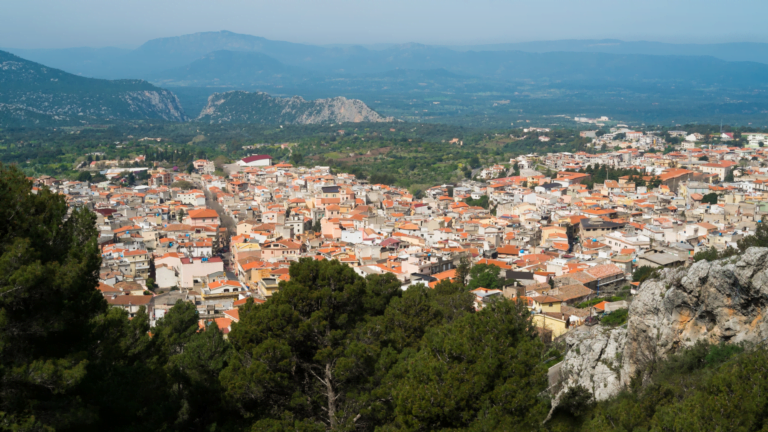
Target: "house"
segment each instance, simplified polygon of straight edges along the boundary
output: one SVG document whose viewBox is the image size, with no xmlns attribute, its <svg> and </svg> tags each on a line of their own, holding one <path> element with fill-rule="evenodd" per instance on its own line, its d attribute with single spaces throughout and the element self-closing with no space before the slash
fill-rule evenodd
<svg viewBox="0 0 768 432">
<path fill-rule="evenodd" d="M 272 157 L 268 155 L 253 155 L 242 159 L 236 162 L 238 166 L 245 167 L 270 166 L 272 163 Z"/>
<path fill-rule="evenodd" d="M 482 309 L 492 302 L 503 299 L 503 290 L 482 288 L 478 288 L 471 291 L 471 293 L 475 295 L 474 307 L 477 312 Z"/>
<path fill-rule="evenodd" d="M 180 258 L 179 283 L 181 288 L 192 288 L 202 286 L 205 282 L 202 280 L 211 274 L 224 271 L 224 265 L 222 259 L 219 257 L 205 258 L 207 257 L 193 257 L 189 258 Z"/>
<path fill-rule="evenodd" d="M 168 288 L 175 287 L 179 285 L 178 273 L 176 269 L 166 264 L 162 264 L 160 265 L 156 265 L 156 277 L 155 284 L 160 288 Z"/>
<path fill-rule="evenodd" d="M 129 263 L 129 274 L 134 277 L 146 279 L 149 274 L 149 253 L 145 250 L 133 250 L 121 253 L 122 260 Z"/>
<path fill-rule="evenodd" d="M 582 234 L 583 238 L 592 238 L 601 237 L 618 230 L 622 228 L 625 224 L 620 222 L 607 221 L 600 218 L 592 218 L 588 219 L 581 219 L 580 224 L 580 231 Z"/>
<path fill-rule="evenodd" d="M 579 284 L 560 285 L 553 288 L 546 284 L 540 288 L 534 288 L 533 290 L 543 296 L 551 297 L 559 300 L 564 304 L 577 304 L 590 298 L 594 295 L 594 291 L 584 285 L 579 283 Z"/>
<path fill-rule="evenodd" d="M 262 296 L 266 298 L 270 298 L 273 294 L 279 291 L 279 282 L 277 278 L 262 278 L 258 283 L 257 287 Z"/>
<path fill-rule="evenodd" d="M 193 162 L 194 169 L 200 172 L 209 174 L 215 172 L 215 165 L 213 161 L 209 161 L 204 159 L 200 159 Z"/>
<path fill-rule="evenodd" d="M 682 266 L 686 263 L 686 259 L 678 257 L 679 256 L 667 253 L 661 253 L 654 251 L 642 255 L 637 258 L 637 267 L 648 266 L 653 268 L 664 267 L 666 268 Z"/>
<path fill-rule="evenodd" d="M 563 302 L 555 297 L 547 296 L 538 296 L 534 297 L 523 297 L 522 300 L 526 301 L 528 309 L 531 311 L 532 321 L 535 326 L 547 332 L 551 332 L 551 337 L 556 338 L 567 332 L 569 328 L 569 317 L 562 312 L 561 307 Z"/>
<path fill-rule="evenodd" d="M 190 210 L 188 214 L 185 218 L 185 222 L 184 223 L 194 227 L 201 226 L 208 226 L 217 227 L 220 225 L 220 221 L 218 213 L 212 209 L 200 209 L 196 210 Z"/>
<path fill-rule="evenodd" d="M 731 169 L 736 163 L 732 161 L 722 161 L 715 163 L 709 163 L 701 165 L 701 168 L 703 172 L 711 174 L 715 174 L 721 182 L 725 181 L 725 177 L 730 173 Z"/>
<path fill-rule="evenodd" d="M 597 280 L 596 289 L 598 294 L 604 291 L 613 291 L 620 287 L 622 283 L 626 280 L 625 274 L 621 268 L 613 264 L 604 264 L 588 268 L 583 271 Z"/>
<path fill-rule="evenodd" d="M 147 312 L 148 311 L 153 309 L 152 305 L 154 297 L 150 295 L 119 295 L 113 294 L 113 295 L 105 297 L 108 304 L 111 307 L 119 308 L 125 310 L 128 314 L 129 318 L 134 318 L 143 306 Z"/>
<path fill-rule="evenodd" d="M 208 287 L 203 289 L 201 295 L 202 299 L 206 301 L 211 300 L 234 300 L 238 299 L 241 292 L 247 291 L 245 287 L 238 281 L 225 280 L 208 284 Z"/>
<path fill-rule="evenodd" d="M 261 252 L 261 258 L 264 260 L 277 260 L 294 257 L 298 257 L 301 251 L 301 244 L 287 239 L 283 239 L 275 242 L 269 243 L 264 245 Z"/>
</svg>

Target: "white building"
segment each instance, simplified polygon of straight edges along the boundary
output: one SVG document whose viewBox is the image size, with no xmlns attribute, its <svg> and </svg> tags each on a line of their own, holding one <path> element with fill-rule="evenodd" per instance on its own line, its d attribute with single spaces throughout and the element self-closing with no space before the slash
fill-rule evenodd
<svg viewBox="0 0 768 432">
<path fill-rule="evenodd" d="M 272 163 L 272 157 L 268 155 L 252 155 L 235 162 L 239 165 L 245 167 L 270 166 Z"/>
</svg>

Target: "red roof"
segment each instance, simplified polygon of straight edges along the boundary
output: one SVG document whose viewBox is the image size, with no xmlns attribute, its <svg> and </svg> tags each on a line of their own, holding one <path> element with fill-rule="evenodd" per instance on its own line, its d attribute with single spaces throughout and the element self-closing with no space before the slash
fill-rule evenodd
<svg viewBox="0 0 768 432">
<path fill-rule="evenodd" d="M 253 162 L 255 161 L 268 159 L 272 160 L 272 157 L 268 155 L 253 155 L 242 159 L 242 162 L 247 163 Z"/>
<path fill-rule="evenodd" d="M 202 209 L 198 210 L 192 210 L 188 212 L 189 217 L 193 219 L 206 218 L 217 218 L 218 214 L 215 210 L 211 209 Z"/>
</svg>

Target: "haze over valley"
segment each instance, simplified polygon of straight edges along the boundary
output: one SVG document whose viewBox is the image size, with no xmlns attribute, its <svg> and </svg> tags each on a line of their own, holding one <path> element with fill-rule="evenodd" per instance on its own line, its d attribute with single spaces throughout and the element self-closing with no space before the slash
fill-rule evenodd
<svg viewBox="0 0 768 432">
<path fill-rule="evenodd" d="M 768 44 L 740 43 L 699 45 L 601 40 L 577 40 L 453 47 L 412 44 L 365 47 L 357 45 L 321 46 L 274 41 L 260 37 L 221 31 L 150 40 L 134 50 L 107 48 L 37 49 L 7 49 L 20 57 L 79 76 L 104 79 L 141 79 L 176 94 L 187 117 L 197 119 L 212 94 L 236 90 L 268 93 L 274 96 L 313 99 L 340 97 L 359 99 L 383 116 L 410 121 L 444 122 L 467 125 L 499 126 L 521 120 L 557 114 L 569 117 L 606 115 L 637 123 L 663 123 L 694 121 L 721 121 L 743 124 L 759 122 L 766 117 L 768 62 Z"/>
</svg>

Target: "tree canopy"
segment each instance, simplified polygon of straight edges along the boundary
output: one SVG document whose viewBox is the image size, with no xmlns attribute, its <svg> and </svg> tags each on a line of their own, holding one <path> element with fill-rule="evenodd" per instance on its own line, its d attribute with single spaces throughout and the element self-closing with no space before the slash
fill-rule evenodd
<svg viewBox="0 0 768 432">
<path fill-rule="evenodd" d="M 498 266 L 491 264 L 478 264 L 471 267 L 469 274 L 471 279 L 467 286 L 470 290 L 475 289 L 480 287 L 490 289 L 499 289 L 503 287 L 504 279 L 500 277 L 501 270 Z"/>
</svg>

